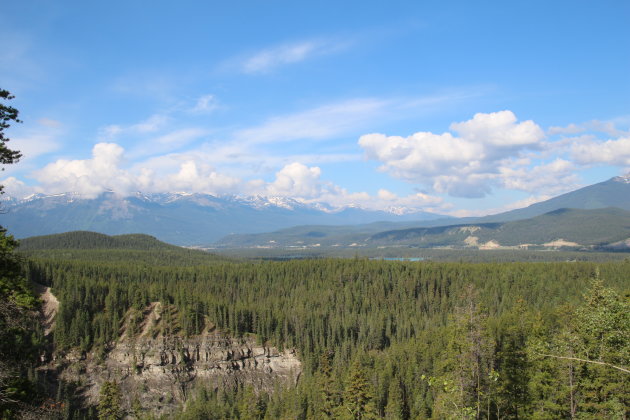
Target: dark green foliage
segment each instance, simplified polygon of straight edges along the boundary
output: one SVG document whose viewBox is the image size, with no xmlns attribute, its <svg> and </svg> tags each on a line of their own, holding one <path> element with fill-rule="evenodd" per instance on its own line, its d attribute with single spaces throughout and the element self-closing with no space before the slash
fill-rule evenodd
<svg viewBox="0 0 630 420">
<path fill-rule="evenodd" d="M 120 389 L 117 382 L 104 382 L 101 388 L 98 406 L 98 420 L 119 420 L 123 418 L 123 412 L 121 406 L 121 399 L 122 397 Z"/>
<path fill-rule="evenodd" d="M 249 388 L 195 391 L 183 411 L 182 418 L 389 418 L 395 419 L 438 418 L 467 415 L 473 418 L 526 418 L 565 417 L 571 411 L 567 361 L 536 356 L 536 343 L 550 342 L 555 355 L 566 355 L 565 349 L 585 349 L 611 363 L 627 364 L 618 350 L 627 346 L 618 333 L 627 322 L 617 295 L 605 287 L 566 318 L 557 309 L 568 303 L 578 306 L 593 277 L 606 278 L 606 286 L 624 292 L 630 272 L 630 261 L 604 263 L 511 263 L 499 264 L 383 262 L 364 259 L 332 259 L 279 262 L 233 262 L 178 255 L 174 265 L 152 264 L 135 254 L 101 250 L 85 251 L 79 259 L 73 250 L 70 258 L 62 258 L 67 250 L 43 253 L 47 258 L 31 258 L 26 267 L 29 278 L 51 286 L 61 303 L 54 338 L 59 349 L 75 348 L 106 353 L 118 335 L 124 319 L 133 332 L 133 318 L 153 302 L 162 302 L 166 334 L 194 335 L 203 330 L 205 320 L 236 335 L 255 333 L 260 341 L 296 349 L 305 367 L 297 387 L 265 394 Z M 624 380 L 600 366 L 591 368 L 576 362 L 573 367 L 574 388 L 579 385 L 582 398 L 575 407 L 583 413 L 617 413 L 625 409 Z M 606 346 L 595 347 L 590 337 L 605 337 Z M 571 319 L 581 320 L 582 329 L 566 328 Z M 562 337 L 572 334 L 581 340 L 566 341 Z M 592 302 L 606 302 L 603 310 Z M 169 249 L 154 254 L 169 255 Z"/>
<path fill-rule="evenodd" d="M 385 409 L 385 416 L 384 416 L 386 420 L 404 420 L 406 411 L 405 409 L 402 388 L 401 390 L 400 382 L 394 377 L 390 382 L 390 384 L 387 395 L 387 405 Z"/>
<path fill-rule="evenodd" d="M 9 128 L 12 123 L 17 123 L 21 122 L 18 117 L 19 111 L 15 108 L 0 102 L 0 164 L 11 164 L 17 162 L 22 155 L 19 151 L 9 149 L 6 143 L 11 140 L 5 135 L 5 130 Z M 8 91 L 0 88 L 0 100 L 4 101 L 13 99 L 15 97 Z M 2 191 L 2 186 L 0 186 L 0 191 Z"/>
<path fill-rule="evenodd" d="M 358 358 L 353 363 L 349 371 L 343 395 L 343 406 L 338 409 L 339 417 L 357 420 L 375 419 L 378 417 L 376 409 L 375 399 L 376 399 L 373 387 L 368 378 L 366 370 Z"/>
<path fill-rule="evenodd" d="M 41 338 L 41 331 L 38 327 L 36 315 L 34 311 L 37 307 L 37 300 L 30 289 L 26 280 L 22 275 L 20 262 L 13 250 L 18 243 L 0 227 L 0 415 L 4 418 L 11 418 L 25 408 L 25 403 L 29 403 L 36 398 L 35 386 L 32 382 L 32 372 L 35 365 Z"/>
<path fill-rule="evenodd" d="M 334 373 L 332 363 L 335 355 L 330 351 L 326 351 L 320 356 L 319 366 L 319 370 L 317 374 L 318 389 L 321 399 L 319 402 L 319 414 L 324 419 L 330 419 L 334 418 L 335 408 L 340 405 L 341 398 L 341 394 L 334 377 L 333 378 Z"/>
<path fill-rule="evenodd" d="M 74 231 L 65 233 L 32 237 L 21 240 L 19 250 L 67 249 L 85 250 L 100 249 L 156 250 L 183 250 L 182 248 L 162 242 L 151 236 L 142 234 L 131 234 L 112 236 L 94 232 L 84 231 Z"/>
<path fill-rule="evenodd" d="M 630 234 L 630 211 L 617 208 L 605 208 L 588 210 L 568 209 L 559 209 L 533 218 L 503 223 L 480 223 L 464 225 L 449 225 L 445 226 L 384 231 L 369 237 L 370 243 L 385 244 L 407 244 L 419 247 L 454 246 L 465 247 L 467 239 L 474 236 L 480 244 L 495 241 L 504 246 L 517 246 L 521 244 L 534 244 L 541 245 L 562 238 L 567 241 L 578 243 L 580 247 L 587 245 L 598 245 L 613 243 L 627 239 Z"/>
</svg>

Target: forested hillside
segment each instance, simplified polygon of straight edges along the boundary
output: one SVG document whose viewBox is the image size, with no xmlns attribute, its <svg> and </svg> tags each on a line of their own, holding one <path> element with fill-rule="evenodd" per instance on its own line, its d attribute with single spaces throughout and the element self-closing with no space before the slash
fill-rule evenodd
<svg viewBox="0 0 630 420">
<path fill-rule="evenodd" d="M 112 236 L 86 231 L 75 231 L 66 233 L 41 236 L 28 238 L 20 241 L 18 251 L 24 257 L 34 256 L 66 260 L 101 261 L 118 261 L 130 263 L 141 263 L 160 266 L 169 265 L 203 265 L 218 260 L 231 260 L 199 250 L 184 248 L 162 242 L 151 236 L 140 234 L 131 234 Z"/>
<path fill-rule="evenodd" d="M 111 236 L 95 232 L 85 231 L 74 231 L 59 234 L 31 237 L 21 240 L 19 247 L 20 250 L 44 249 L 119 249 L 152 250 L 156 249 L 163 250 L 173 250 L 182 248 L 162 242 L 151 236 L 140 234 L 131 234 Z"/>
<path fill-rule="evenodd" d="M 209 323 L 234 336 L 254 334 L 258 341 L 296 350 L 305 368 L 296 386 L 255 391 L 248 387 L 196 389 L 181 404 L 179 418 L 268 418 L 386 418 L 390 419 L 455 418 L 572 418 L 625 418 L 629 413 L 629 360 L 630 314 L 628 301 L 630 262 L 590 263 L 476 263 L 387 262 L 362 259 L 330 259 L 281 262 L 235 262 L 174 257 L 159 265 L 114 253 L 110 260 L 102 249 L 69 259 L 62 257 L 69 250 L 54 250 L 38 255 L 31 251 L 25 269 L 29 280 L 49 286 L 61 302 L 54 332 L 55 351 L 62 355 L 73 350 L 106 358 L 130 312 L 151 306 L 153 301 L 174 309 L 167 311 L 171 335 L 189 338 L 201 333 Z M 68 394 L 57 397 L 73 408 L 73 418 L 92 415 Z M 143 407 L 142 414 L 120 406 L 139 418 L 148 418 L 151 407 Z"/>
</svg>

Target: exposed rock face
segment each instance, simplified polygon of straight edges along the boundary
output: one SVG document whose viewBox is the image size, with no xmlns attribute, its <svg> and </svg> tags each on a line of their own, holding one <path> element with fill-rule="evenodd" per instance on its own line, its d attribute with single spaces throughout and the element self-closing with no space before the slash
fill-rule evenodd
<svg viewBox="0 0 630 420">
<path fill-rule="evenodd" d="M 295 384 L 301 371 L 301 364 L 294 352 L 289 350 L 281 352 L 274 347 L 266 347 L 256 344 L 253 338 L 235 339 L 217 331 L 197 337 L 185 339 L 175 336 L 152 339 L 142 338 L 135 340 L 121 340 L 108 355 L 103 366 L 94 366 L 90 376 L 93 380 L 95 388 L 100 388 L 100 384 L 106 380 L 118 380 L 130 407 L 136 399 L 142 407 L 150 407 L 159 411 L 168 409 L 167 404 L 175 402 L 184 402 L 195 385 L 201 385 L 211 388 L 232 387 L 249 384 L 258 390 L 272 391 L 278 381 L 286 386 Z M 98 392 L 94 392 L 92 398 L 98 397 Z"/>
<path fill-rule="evenodd" d="M 131 334 L 130 316 L 125 323 L 121 336 L 102 361 L 97 362 L 93 354 L 82 356 L 70 354 L 57 361 L 64 365 L 61 376 L 65 379 L 82 382 L 85 396 L 89 404 L 97 404 L 101 386 L 106 381 L 116 381 L 122 390 L 124 407 L 128 410 L 139 406 L 157 415 L 169 415 L 179 404 L 184 403 L 197 385 L 212 389 L 250 385 L 256 390 L 273 391 L 276 385 L 291 386 L 296 383 L 301 372 L 301 363 L 293 350 L 280 351 L 274 347 L 259 345 L 253 337 L 234 338 L 213 328 L 207 329 L 199 336 L 185 337 L 175 334 L 164 334 L 162 329 L 161 304 L 153 303 L 143 311 L 137 334 Z"/>
</svg>

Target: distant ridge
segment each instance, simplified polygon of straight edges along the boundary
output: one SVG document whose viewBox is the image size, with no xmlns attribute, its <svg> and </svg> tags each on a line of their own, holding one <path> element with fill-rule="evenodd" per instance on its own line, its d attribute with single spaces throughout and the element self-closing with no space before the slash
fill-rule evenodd
<svg viewBox="0 0 630 420">
<path fill-rule="evenodd" d="M 246 235 L 231 235 L 218 242 L 218 246 L 228 248 L 308 248 L 331 247 L 349 248 L 356 247 L 408 247 L 429 248 L 442 247 L 492 249 L 506 247 L 529 249 L 534 248 L 614 249 L 621 251 L 630 249 L 630 211 L 613 207 L 594 209 L 556 209 L 550 212 L 527 219 L 501 222 L 479 219 L 465 223 L 453 223 L 429 226 L 402 226 L 394 224 L 374 224 L 352 227 L 303 226 L 264 234 Z"/>
<path fill-rule="evenodd" d="M 129 234 L 114 236 L 110 236 L 96 232 L 84 231 L 75 231 L 63 233 L 31 237 L 20 240 L 19 251 L 47 249 L 78 249 L 82 250 L 93 249 L 117 249 L 140 250 L 178 250 L 182 248 L 158 240 L 151 236 L 143 234 Z"/>
<path fill-rule="evenodd" d="M 479 218 L 451 218 L 435 214 L 399 209 L 395 212 L 373 211 L 352 207 L 333 209 L 324 205 L 308 204 L 285 197 L 221 197 L 204 194 L 177 193 L 167 194 L 136 194 L 124 198 L 111 192 L 89 199 L 76 194 L 59 194 L 52 196 L 36 195 L 23 200 L 2 200 L 6 213 L 1 216 L 0 221 L 15 237 L 20 238 L 72 231 L 85 231 L 98 232 L 108 235 L 118 235 L 140 232 L 171 244 L 208 247 L 212 245 L 244 247 L 251 246 L 276 247 L 280 242 L 298 246 L 304 245 L 321 246 L 358 246 L 365 238 L 382 232 L 403 229 L 508 222 L 535 218 L 562 208 L 584 210 L 615 208 L 630 211 L 630 175 L 588 186 L 524 208 Z M 100 243 L 105 247 L 110 239 L 103 239 Z"/>
<path fill-rule="evenodd" d="M 0 224 L 16 237 L 21 238 L 73 231 L 90 231 L 113 235 L 132 233 L 144 233 L 173 244 L 190 246 L 211 244 L 222 237 L 234 233 L 259 233 L 304 224 L 320 224 L 341 225 L 367 223 L 379 221 L 414 221 L 436 219 L 445 216 L 409 210 L 393 209 L 389 212 L 368 210 L 355 207 L 329 208 L 322 204 L 309 204 L 285 197 L 242 197 L 184 193 L 145 194 L 139 193 L 124 197 L 109 191 L 93 198 L 87 198 L 77 194 L 35 195 L 20 200 L 4 199 L 2 203 L 5 213 L 0 218 Z"/>
<path fill-rule="evenodd" d="M 611 207 L 615 207 L 626 210 L 630 210 L 630 176 L 619 176 L 600 183 L 594 184 L 550 199 L 545 201 L 533 204 L 527 207 L 481 218 L 480 220 L 487 221 L 511 221 L 530 218 L 563 208 L 580 209 L 595 209 Z"/>
<path fill-rule="evenodd" d="M 557 209 L 542 215 L 528 219 L 498 223 L 476 223 L 428 228 L 417 228 L 386 231 L 370 236 L 368 242 L 380 244 L 405 244 L 429 247 L 433 246 L 478 247 L 498 247 L 502 246 L 517 247 L 556 247 L 623 248 L 619 243 L 630 239 L 630 211 L 617 208 L 587 209 Z"/>
</svg>

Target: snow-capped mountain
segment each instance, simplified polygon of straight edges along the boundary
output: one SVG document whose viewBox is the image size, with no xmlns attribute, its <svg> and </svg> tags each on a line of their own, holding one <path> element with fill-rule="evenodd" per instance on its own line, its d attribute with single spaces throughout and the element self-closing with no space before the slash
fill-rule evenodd
<svg viewBox="0 0 630 420">
<path fill-rule="evenodd" d="M 37 194 L 21 199 L 3 196 L 2 205 L 5 214 L 0 215 L 0 224 L 18 238 L 77 230 L 88 230 L 108 234 L 141 233 L 149 234 L 169 243 L 184 245 L 208 245 L 228 234 L 265 232 L 298 225 L 313 224 L 342 225 L 388 221 L 430 220 L 442 217 L 438 215 L 424 212 L 406 212 L 396 208 L 391 212 L 367 210 L 355 207 L 334 208 L 322 203 L 308 204 L 288 197 L 238 196 L 217 196 L 206 194 L 180 192 L 152 194 L 136 193 L 127 197 L 122 197 L 112 192 L 106 192 L 95 198 L 87 198 L 75 193 L 49 195 Z"/>
</svg>

